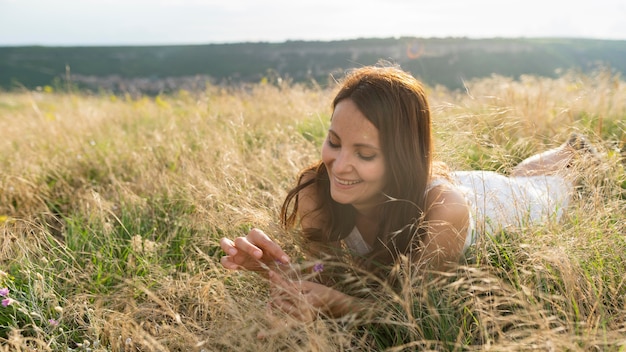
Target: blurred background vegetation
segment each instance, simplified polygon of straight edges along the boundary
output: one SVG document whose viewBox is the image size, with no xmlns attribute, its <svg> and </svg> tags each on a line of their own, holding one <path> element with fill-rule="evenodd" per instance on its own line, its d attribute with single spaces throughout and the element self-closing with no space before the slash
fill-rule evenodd
<svg viewBox="0 0 626 352">
<path fill-rule="evenodd" d="M 347 68 L 375 63 L 382 58 L 399 64 L 429 85 L 442 85 L 450 89 L 463 88 L 465 81 L 495 74 L 515 78 L 525 75 L 535 75 L 555 78 L 564 70 L 576 69 L 586 73 L 603 66 L 622 74 L 626 71 L 626 42 L 617 40 L 504 38 L 487 39 L 402 37 L 381 39 L 359 39 L 339 41 L 290 41 L 279 43 L 247 43 L 169 46 L 73 47 L 0 47 L 0 86 L 6 90 L 23 87 L 30 89 L 40 86 L 64 86 L 70 82 L 85 89 L 150 94 L 157 94 L 180 89 L 202 89 L 209 83 L 216 85 L 257 82 L 266 77 L 278 77 L 296 82 L 305 82 L 327 86 L 332 80 L 331 76 L 340 74 Z"/>
</svg>

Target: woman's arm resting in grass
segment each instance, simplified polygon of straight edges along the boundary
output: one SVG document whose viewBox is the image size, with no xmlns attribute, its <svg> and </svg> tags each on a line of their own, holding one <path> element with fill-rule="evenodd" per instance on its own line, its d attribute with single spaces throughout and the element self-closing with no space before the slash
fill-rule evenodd
<svg viewBox="0 0 626 352">
<path fill-rule="evenodd" d="M 362 299 L 351 296 L 329 287 L 315 282 L 290 280 L 275 272 L 270 271 L 269 276 L 271 287 L 271 293 L 270 304 L 273 309 L 277 309 L 286 313 L 299 320 L 307 322 L 315 320 L 320 314 L 331 317 L 340 317 L 352 313 L 358 313 L 371 306 L 371 302 L 368 304 Z"/>
</svg>

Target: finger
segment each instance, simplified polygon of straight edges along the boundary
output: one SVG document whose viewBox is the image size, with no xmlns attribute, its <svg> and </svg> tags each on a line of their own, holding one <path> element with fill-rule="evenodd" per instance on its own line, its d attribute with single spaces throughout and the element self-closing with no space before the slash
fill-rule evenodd
<svg viewBox="0 0 626 352">
<path fill-rule="evenodd" d="M 223 267 L 230 270 L 236 270 L 240 269 L 240 266 L 234 262 L 232 261 L 230 256 L 224 256 L 222 257 L 221 257 L 220 261 Z"/>
<path fill-rule="evenodd" d="M 281 275 L 275 272 L 270 270 L 268 274 L 272 291 L 272 297 L 281 297 L 292 300 L 297 297 L 301 296 L 301 289 L 300 284 L 285 278 Z"/>
<path fill-rule="evenodd" d="M 237 254 L 237 250 L 235 246 L 234 242 L 227 238 L 221 238 L 220 241 L 220 246 L 224 252 L 231 256 L 233 256 Z"/>
<path fill-rule="evenodd" d="M 281 275 L 272 270 L 268 270 L 268 274 L 270 281 L 270 283 L 277 287 L 279 287 L 285 289 L 294 288 L 294 285 L 292 281 L 284 279 Z"/>
<path fill-rule="evenodd" d="M 267 330 L 263 329 L 257 333 L 257 339 L 259 340 L 263 340 L 271 336 L 271 332 Z"/>
<path fill-rule="evenodd" d="M 290 316 L 300 321 L 311 321 L 311 313 L 307 305 L 304 305 L 299 303 L 295 303 L 287 299 L 277 299 L 272 301 L 272 307 L 277 309 Z"/>
<path fill-rule="evenodd" d="M 313 291 L 317 284 L 313 283 L 309 281 L 300 281 L 299 284 L 301 293 L 305 295 L 310 293 Z"/>
<path fill-rule="evenodd" d="M 258 260 L 260 260 L 263 256 L 263 250 L 254 243 L 250 241 L 245 237 L 237 237 L 234 241 L 235 248 Z"/>
<path fill-rule="evenodd" d="M 271 304 L 272 308 L 288 314 L 293 314 L 296 310 L 296 306 L 291 300 L 282 298 L 276 298 L 272 299 Z"/>
<path fill-rule="evenodd" d="M 289 263 L 290 259 L 289 257 L 276 242 L 272 241 L 261 229 L 253 228 L 246 237 L 259 248 L 260 248 L 272 258 L 272 259 L 281 261 L 284 265 L 285 264 Z"/>
</svg>

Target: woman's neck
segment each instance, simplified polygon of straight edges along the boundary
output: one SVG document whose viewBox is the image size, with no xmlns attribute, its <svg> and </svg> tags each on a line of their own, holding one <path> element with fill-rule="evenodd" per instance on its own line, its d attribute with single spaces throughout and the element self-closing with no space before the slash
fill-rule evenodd
<svg viewBox="0 0 626 352">
<path fill-rule="evenodd" d="M 361 216 L 368 217 L 379 218 L 379 215 L 381 207 L 382 202 L 378 203 L 372 203 L 372 204 L 356 206 L 357 205 L 352 204 L 352 206 L 356 211 L 357 217 Z"/>
<path fill-rule="evenodd" d="M 373 246 L 375 243 L 378 236 L 379 231 L 380 219 L 380 212 L 376 211 L 372 211 L 365 213 L 358 211 L 355 218 L 355 225 L 359 231 L 363 239 L 368 245 Z"/>
</svg>

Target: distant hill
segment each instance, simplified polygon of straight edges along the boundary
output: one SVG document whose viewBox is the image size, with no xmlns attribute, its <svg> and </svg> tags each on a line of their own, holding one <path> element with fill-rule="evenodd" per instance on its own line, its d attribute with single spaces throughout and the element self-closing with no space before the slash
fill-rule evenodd
<svg viewBox="0 0 626 352">
<path fill-rule="evenodd" d="M 236 84 L 244 82 L 257 82 L 263 79 L 289 79 L 296 82 L 314 82 L 323 85 L 328 84 L 330 75 L 340 76 L 346 69 L 357 66 L 373 64 L 382 59 L 396 62 L 430 85 L 440 84 L 453 89 L 461 88 L 464 80 L 496 74 L 513 77 L 528 74 L 554 77 L 558 70 L 577 69 L 585 72 L 604 66 L 622 74 L 626 72 L 626 41 L 557 38 L 549 39 L 520 38 L 514 39 L 421 38 L 405 37 L 381 39 L 359 39 L 340 41 L 289 41 L 281 43 L 247 43 L 168 46 L 74 47 L 0 47 L 0 87 L 7 89 L 25 87 L 30 89 L 45 85 L 65 85 L 68 76 L 75 85 L 93 90 L 124 91 L 152 93 L 182 89 L 202 89 L 207 81 L 213 84 Z"/>
</svg>

